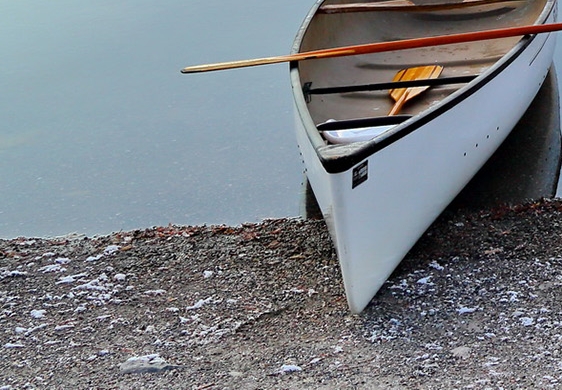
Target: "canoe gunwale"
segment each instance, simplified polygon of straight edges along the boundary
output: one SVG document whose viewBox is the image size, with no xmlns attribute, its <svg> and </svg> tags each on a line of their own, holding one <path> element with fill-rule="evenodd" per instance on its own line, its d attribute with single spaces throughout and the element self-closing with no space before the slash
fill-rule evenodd
<svg viewBox="0 0 562 390">
<path fill-rule="evenodd" d="M 298 115 L 303 124 L 309 139 L 314 148 L 319 159 L 326 172 L 333 174 L 347 171 L 365 159 L 415 131 L 456 106 L 488 84 L 517 59 L 533 42 L 538 35 L 526 35 L 521 38 L 508 53 L 492 66 L 459 91 L 446 98 L 439 104 L 415 116 L 385 133 L 369 141 L 345 145 L 327 145 L 319 133 L 308 112 L 306 98 L 302 89 L 299 71 L 299 64 L 295 61 L 290 63 L 291 84 L 294 90 L 300 89 L 294 92 L 295 104 Z M 318 0 L 305 19 L 298 33 L 293 46 L 293 53 L 297 53 L 303 37 L 311 20 L 319 7 L 323 4 L 325 0 Z M 539 17 L 536 24 L 544 24 L 556 9 L 555 2 L 547 1 L 544 10 Z"/>
</svg>

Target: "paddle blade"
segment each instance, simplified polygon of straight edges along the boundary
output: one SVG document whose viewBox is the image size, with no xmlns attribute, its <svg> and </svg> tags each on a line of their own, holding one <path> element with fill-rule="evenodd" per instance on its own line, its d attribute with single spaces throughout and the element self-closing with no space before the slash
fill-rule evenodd
<svg viewBox="0 0 562 390">
<path fill-rule="evenodd" d="M 430 65 L 428 66 L 421 66 L 404 69 L 398 72 L 393 79 L 394 82 L 419 80 L 434 79 L 439 77 L 444 67 L 437 65 Z M 429 88 L 429 86 L 420 86 L 422 87 L 400 88 L 389 90 L 390 97 L 396 102 L 389 115 L 394 115 L 398 113 L 401 108 L 406 102 L 420 94 Z"/>
</svg>

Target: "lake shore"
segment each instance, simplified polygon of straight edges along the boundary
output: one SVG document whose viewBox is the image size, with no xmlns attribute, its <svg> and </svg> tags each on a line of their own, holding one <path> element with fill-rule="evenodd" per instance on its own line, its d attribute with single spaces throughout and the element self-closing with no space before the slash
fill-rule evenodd
<svg viewBox="0 0 562 390">
<path fill-rule="evenodd" d="M 93 237 L 68 236 L 50 239 L 26 238 L 0 241 L 0 389 L 41 388 L 78 389 L 99 388 L 244 389 L 367 389 L 509 388 L 557 388 L 562 380 L 562 229 L 560 225 L 562 201 L 544 200 L 511 207 L 448 211 L 433 224 L 362 314 L 351 315 L 347 308 L 337 259 L 323 220 L 278 219 L 237 226 L 166 226 Z"/>
</svg>

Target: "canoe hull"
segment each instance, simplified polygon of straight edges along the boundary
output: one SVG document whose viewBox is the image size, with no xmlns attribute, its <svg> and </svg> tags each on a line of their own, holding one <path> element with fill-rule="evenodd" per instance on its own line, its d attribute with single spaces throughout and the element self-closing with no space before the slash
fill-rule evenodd
<svg viewBox="0 0 562 390">
<path fill-rule="evenodd" d="M 337 251 L 350 310 L 356 314 L 362 311 L 418 239 L 489 158 L 511 131 L 530 104 L 546 77 L 552 61 L 555 43 L 555 34 L 542 34 L 514 49 L 517 53 L 507 56 L 458 94 L 448 97 L 440 112 L 427 113 L 431 117 L 413 131 L 372 154 L 354 166 L 341 172 L 329 173 L 320 158 L 311 136 L 310 126 L 315 126 L 308 114 L 303 96 L 295 90 L 296 122 L 297 140 L 305 163 L 306 173 L 328 226 Z M 298 69 L 293 67 L 291 73 L 293 86 L 298 85 Z M 555 22 L 554 11 L 547 22 Z"/>
</svg>

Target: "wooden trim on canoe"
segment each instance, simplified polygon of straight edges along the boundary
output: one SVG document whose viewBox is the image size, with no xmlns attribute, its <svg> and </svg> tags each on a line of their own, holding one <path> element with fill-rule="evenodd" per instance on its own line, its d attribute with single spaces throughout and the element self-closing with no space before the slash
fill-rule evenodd
<svg viewBox="0 0 562 390">
<path fill-rule="evenodd" d="M 497 3 L 509 3 L 520 2 L 523 0 L 465 0 L 459 3 L 427 4 L 422 4 L 418 5 L 407 0 L 390 0 L 386 1 L 378 2 L 356 3 L 323 5 L 318 9 L 318 13 L 328 14 L 354 12 L 389 11 L 427 12 L 436 11 L 451 10 L 461 8 L 487 5 Z"/>
</svg>

